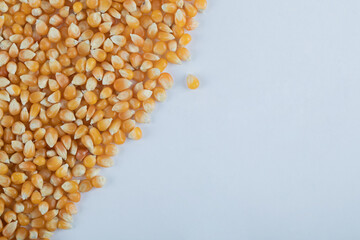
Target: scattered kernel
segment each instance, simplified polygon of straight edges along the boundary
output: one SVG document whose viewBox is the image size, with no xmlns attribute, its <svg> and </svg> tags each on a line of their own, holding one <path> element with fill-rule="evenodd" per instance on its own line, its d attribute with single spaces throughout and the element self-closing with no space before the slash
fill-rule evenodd
<svg viewBox="0 0 360 240">
<path fill-rule="evenodd" d="M 198 88 L 200 83 L 199 82 L 198 78 L 195 76 L 190 74 L 187 76 L 187 80 L 186 78 L 188 88 L 193 90 Z"/>
</svg>

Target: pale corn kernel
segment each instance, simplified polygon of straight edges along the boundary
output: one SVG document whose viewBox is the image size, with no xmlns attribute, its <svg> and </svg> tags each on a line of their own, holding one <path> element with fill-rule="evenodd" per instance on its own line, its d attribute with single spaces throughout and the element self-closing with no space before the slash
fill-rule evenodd
<svg viewBox="0 0 360 240">
<path fill-rule="evenodd" d="M 149 113 L 151 113 L 155 108 L 155 100 L 152 98 L 150 98 L 144 101 L 143 102 L 142 104 L 145 111 Z"/>
<path fill-rule="evenodd" d="M 70 202 L 66 203 L 65 207 L 65 211 L 69 214 L 73 215 L 77 214 L 78 211 L 76 206 L 73 202 Z"/>
<path fill-rule="evenodd" d="M 105 154 L 111 156 L 115 156 L 117 153 L 118 152 L 117 147 L 115 144 L 108 144 L 110 145 L 106 145 L 105 150 Z"/>
<path fill-rule="evenodd" d="M 81 143 L 87 148 L 91 151 L 93 150 L 94 146 L 94 144 L 90 136 L 89 135 L 85 135 L 81 137 Z"/>
<path fill-rule="evenodd" d="M 140 110 L 136 112 L 134 118 L 136 122 L 141 123 L 149 123 L 151 120 L 150 114 L 143 110 Z"/>
<path fill-rule="evenodd" d="M 99 12 L 93 12 L 95 13 L 91 13 L 87 19 L 87 23 L 90 24 L 88 25 L 94 28 L 99 26 L 101 22 L 101 16 Z"/>
<path fill-rule="evenodd" d="M 191 18 L 188 18 L 186 24 L 185 29 L 186 27 L 186 30 L 190 31 L 195 30 L 199 25 L 199 21 L 198 23 L 195 19 Z"/>
<path fill-rule="evenodd" d="M 49 30 L 49 31 L 47 35 L 50 41 L 54 43 L 55 43 L 59 42 L 61 38 L 61 34 L 59 30 L 53 27 L 52 26 Z"/>
<path fill-rule="evenodd" d="M 158 79 L 161 73 L 162 72 L 158 69 L 156 68 L 152 68 L 148 70 L 147 73 L 147 77 L 152 80 L 157 79 Z"/>
<path fill-rule="evenodd" d="M 126 18 L 126 22 L 130 28 L 135 29 L 138 27 L 139 27 L 140 23 L 138 19 L 134 17 L 129 14 L 127 16 L 126 14 L 125 20 Z"/>
<path fill-rule="evenodd" d="M 106 155 L 101 155 L 103 156 L 98 156 L 97 159 L 97 165 L 99 165 L 101 167 L 107 168 L 113 166 L 114 163 L 112 158 L 111 157 Z"/>
<path fill-rule="evenodd" d="M 186 25 L 186 15 L 184 10 L 180 9 L 178 9 L 175 14 L 175 24 L 182 28 L 183 27 Z"/>
<path fill-rule="evenodd" d="M 36 188 L 41 189 L 43 186 L 43 179 L 41 175 L 39 174 L 35 174 L 31 176 L 31 182 Z"/>
<path fill-rule="evenodd" d="M 64 220 L 59 220 L 58 224 L 57 225 L 58 228 L 61 229 L 68 229 L 72 228 L 71 223 L 69 223 Z"/>
<path fill-rule="evenodd" d="M 80 37 L 81 31 L 79 27 L 76 24 L 72 23 L 71 23 L 67 30 L 68 34 L 69 37 L 73 38 L 77 39 L 76 38 Z"/>
<path fill-rule="evenodd" d="M 102 133 L 102 140 L 103 138 L 102 144 L 110 144 L 113 140 L 113 136 L 108 132 L 106 131 Z"/>
<path fill-rule="evenodd" d="M 78 191 L 78 184 L 74 181 L 66 181 L 65 183 L 60 186 L 63 188 L 64 192 L 65 191 L 69 193 L 74 193 Z"/>
<path fill-rule="evenodd" d="M 91 181 L 92 186 L 94 186 L 96 188 L 101 188 L 105 185 L 106 181 L 106 178 L 102 176 L 96 176 L 92 178 Z"/>
<path fill-rule="evenodd" d="M 172 88 L 172 87 L 174 83 L 174 81 L 172 77 L 169 73 L 162 73 L 159 77 L 158 79 L 158 83 L 165 89 L 167 90 L 171 88 Z"/>
<path fill-rule="evenodd" d="M 166 13 L 170 13 L 173 14 L 175 13 L 177 9 L 177 5 L 174 3 L 165 3 L 161 5 L 162 10 Z"/>
<path fill-rule="evenodd" d="M 160 24 L 164 24 L 168 26 L 169 27 L 173 25 L 174 23 L 174 15 L 169 13 L 166 13 L 163 18 L 163 23 L 158 23 Z"/>
<path fill-rule="evenodd" d="M 72 173 L 74 177 L 81 177 L 85 174 L 86 170 L 86 167 L 82 164 L 76 164 L 72 169 Z"/>
<path fill-rule="evenodd" d="M 177 45 L 177 41 L 173 40 L 172 40 L 168 42 L 168 47 L 169 51 L 176 52 L 176 51 L 178 47 Z M 160 59 L 155 59 L 158 60 Z"/>
<path fill-rule="evenodd" d="M 156 101 L 162 102 L 166 100 L 166 93 L 165 89 L 160 87 L 156 87 L 155 89 L 154 87 L 153 94 Z"/>
<path fill-rule="evenodd" d="M 125 78 L 131 80 L 129 79 L 133 79 L 133 71 L 129 69 L 122 69 L 120 70 L 119 71 L 120 75 Z"/>
<path fill-rule="evenodd" d="M 137 46 L 142 47 L 144 43 L 144 39 L 140 36 L 136 34 L 130 34 L 131 39 L 133 43 Z"/>
<path fill-rule="evenodd" d="M 93 187 L 91 181 L 87 179 L 85 179 L 81 181 L 79 185 L 79 191 L 82 192 L 86 192 L 90 191 Z"/>
<path fill-rule="evenodd" d="M 18 196 L 18 193 L 16 189 L 12 187 L 5 187 L 7 188 L 3 188 L 4 193 L 8 196 L 14 199 Z"/>
<path fill-rule="evenodd" d="M 38 209 L 42 215 L 43 215 L 48 212 L 49 208 L 49 204 L 45 201 L 43 201 L 38 204 Z"/>
<path fill-rule="evenodd" d="M 159 35 L 157 36 L 159 40 L 165 42 L 170 41 L 175 39 L 175 38 L 173 34 L 161 31 L 157 34 Z"/>
<path fill-rule="evenodd" d="M 148 99 L 152 96 L 153 92 L 151 90 L 143 89 L 144 90 L 140 90 L 137 94 L 137 98 L 141 101 L 144 101 Z"/>
<path fill-rule="evenodd" d="M 9 223 L 5 226 L 4 227 L 2 231 L 3 236 L 9 238 L 15 233 L 17 227 L 18 221 L 14 221 Z"/>
<path fill-rule="evenodd" d="M 81 199 L 81 195 L 79 191 L 78 191 L 74 193 L 70 193 L 67 195 L 69 200 L 73 202 L 79 202 Z M 78 184 L 81 182 L 78 180 L 76 180 L 77 184 Z M 66 202 L 65 205 L 67 204 Z"/>
</svg>

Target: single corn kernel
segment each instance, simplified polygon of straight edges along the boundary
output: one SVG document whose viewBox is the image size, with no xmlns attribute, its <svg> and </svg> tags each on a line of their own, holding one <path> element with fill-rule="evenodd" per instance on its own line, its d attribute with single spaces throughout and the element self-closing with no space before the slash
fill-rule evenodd
<svg viewBox="0 0 360 240">
<path fill-rule="evenodd" d="M 106 181 L 106 178 L 102 176 L 95 176 L 95 177 L 91 179 L 91 183 L 93 187 L 94 186 L 96 188 L 101 188 L 105 185 Z"/>
<path fill-rule="evenodd" d="M 138 127 L 137 127 L 133 129 L 128 135 L 129 138 L 133 140 L 138 140 L 142 138 L 142 132 L 140 128 Z"/>
<path fill-rule="evenodd" d="M 187 80 L 186 78 L 188 88 L 193 90 L 198 88 L 199 86 L 199 82 L 198 78 L 193 75 L 189 74 L 187 77 Z"/>
</svg>

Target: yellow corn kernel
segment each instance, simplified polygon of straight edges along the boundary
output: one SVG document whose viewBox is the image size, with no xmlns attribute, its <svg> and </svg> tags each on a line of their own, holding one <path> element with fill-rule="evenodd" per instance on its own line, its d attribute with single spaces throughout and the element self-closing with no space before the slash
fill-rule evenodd
<svg viewBox="0 0 360 240">
<path fill-rule="evenodd" d="M 158 60 L 154 65 L 155 68 L 158 68 L 162 73 L 166 68 L 168 63 L 166 59 L 162 58 Z"/>
<path fill-rule="evenodd" d="M 113 135 L 113 139 L 115 144 L 121 145 L 122 144 L 126 141 L 126 137 L 125 133 L 121 130 L 118 131 L 118 132 Z"/>
<path fill-rule="evenodd" d="M 140 23 L 138 19 L 134 17 L 129 14 L 127 15 L 126 16 L 126 22 L 130 28 L 135 29 L 140 26 Z"/>
<path fill-rule="evenodd" d="M 105 154 L 111 156 L 115 156 L 117 153 L 118 152 L 117 147 L 115 144 L 108 144 L 110 145 L 106 145 L 105 150 Z"/>
<path fill-rule="evenodd" d="M 179 48 L 176 52 L 177 56 L 183 61 L 186 61 L 190 60 L 190 51 L 187 49 L 183 47 Z"/>
<path fill-rule="evenodd" d="M 83 8 L 83 4 L 80 2 L 75 2 L 72 7 L 74 12 L 75 13 L 79 13 Z"/>
<path fill-rule="evenodd" d="M 61 166 L 63 161 L 62 160 L 60 157 L 56 156 L 54 156 L 47 160 L 46 164 L 47 168 L 51 171 L 55 171 Z"/>
<path fill-rule="evenodd" d="M 154 22 L 158 23 L 162 21 L 163 20 L 163 16 L 161 11 L 159 10 L 155 10 L 151 13 L 151 17 Z"/>
<path fill-rule="evenodd" d="M 78 190 L 78 184 L 74 181 L 67 181 L 61 185 L 62 189 L 67 192 L 70 193 L 76 193 Z"/>
<path fill-rule="evenodd" d="M 92 105 L 96 104 L 96 103 L 98 100 L 98 96 L 92 91 L 88 91 L 86 92 L 85 92 L 84 96 L 85 100 L 88 104 Z"/>
<path fill-rule="evenodd" d="M 113 166 L 114 163 L 112 158 L 110 156 L 104 155 L 102 155 L 97 157 L 97 165 L 101 166 L 102 167 L 107 168 Z"/>
<path fill-rule="evenodd" d="M 142 138 L 142 132 L 140 128 L 138 127 L 137 127 L 133 129 L 128 135 L 129 138 L 133 140 L 138 140 Z"/>
<path fill-rule="evenodd" d="M 191 41 L 191 35 L 190 35 L 186 33 L 184 34 L 183 34 L 179 40 L 179 44 L 183 46 L 184 46 L 188 45 Z"/>
<path fill-rule="evenodd" d="M 207 7 L 207 0 L 195 0 L 194 2 L 194 6 L 200 11 L 202 11 L 206 9 Z"/>
<path fill-rule="evenodd" d="M 19 172 L 15 172 L 13 173 L 12 173 L 11 177 L 11 181 L 15 184 L 21 184 L 25 182 L 28 177 L 27 177 L 25 173 Z"/>
<path fill-rule="evenodd" d="M 106 181 L 106 178 L 102 176 L 95 176 L 95 177 L 91 179 L 91 183 L 93 187 L 94 186 L 96 188 L 101 188 L 105 185 Z"/>
<path fill-rule="evenodd" d="M 102 140 L 103 138 L 102 144 L 111 144 L 113 140 L 113 136 L 107 131 L 106 131 L 102 133 Z"/>
<path fill-rule="evenodd" d="M 175 17 L 175 24 L 182 28 L 183 27 L 186 25 L 186 15 L 184 10 L 180 9 L 179 8 L 176 12 Z"/>
<path fill-rule="evenodd" d="M 153 92 L 151 90 L 143 89 L 144 90 L 140 90 L 137 94 L 137 98 L 141 101 L 144 101 L 148 99 L 152 96 Z"/>
<path fill-rule="evenodd" d="M 92 154 L 97 155 L 95 156 L 103 155 L 104 153 L 104 147 L 102 145 L 99 145 L 95 146 L 92 152 Z"/>
<path fill-rule="evenodd" d="M 198 88 L 199 86 L 199 82 L 198 78 L 193 75 L 189 74 L 187 77 L 187 85 L 189 89 L 193 89 L 193 90 Z"/>
<path fill-rule="evenodd" d="M 92 27 L 94 28 L 99 26 L 101 22 L 101 16 L 99 12 L 93 12 L 95 13 L 91 13 L 87 19 L 87 23 Z"/>
<path fill-rule="evenodd" d="M 153 94 L 156 101 L 162 102 L 166 100 L 166 92 L 164 88 L 160 87 L 156 87 L 155 89 L 154 87 Z"/>
<path fill-rule="evenodd" d="M 59 220 L 58 224 L 57 225 L 58 228 L 61 229 L 68 229 L 72 228 L 71 224 L 69 223 L 64 220 Z"/>
<path fill-rule="evenodd" d="M 61 178 L 65 177 L 67 175 L 69 166 L 68 164 L 65 164 L 63 165 L 57 169 L 55 173 L 56 177 Z"/>
<path fill-rule="evenodd" d="M 83 161 L 84 166 L 88 168 L 91 168 L 95 166 L 96 162 L 96 157 L 93 155 L 89 155 L 85 157 Z"/>
<path fill-rule="evenodd" d="M 186 13 L 187 16 L 193 18 L 191 17 L 195 17 L 197 14 L 197 8 L 191 3 L 185 1 L 184 4 L 184 9 Z"/>
<path fill-rule="evenodd" d="M 165 89 L 167 90 L 168 89 L 172 88 L 172 87 L 174 83 L 174 81 L 172 77 L 169 73 L 162 73 L 158 79 L 158 83 Z"/>
</svg>

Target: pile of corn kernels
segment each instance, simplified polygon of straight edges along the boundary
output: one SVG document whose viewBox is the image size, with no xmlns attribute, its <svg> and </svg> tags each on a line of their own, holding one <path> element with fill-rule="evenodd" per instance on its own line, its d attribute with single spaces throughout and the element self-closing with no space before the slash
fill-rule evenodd
<svg viewBox="0 0 360 240">
<path fill-rule="evenodd" d="M 0 240 L 11 239 L 50 239 L 56 229 L 71 229 L 72 216 L 77 213 L 76 202 L 80 202 L 81 194 L 95 188 L 101 188 L 105 183 L 105 178 L 99 175 L 100 167 L 110 167 L 114 164 L 112 158 L 117 152 L 117 145 L 123 144 L 127 138 L 137 140 L 143 136 L 137 123 L 148 123 L 156 102 L 163 102 L 166 98 L 166 91 L 172 87 L 173 80 L 170 74 L 163 72 L 169 63 L 179 64 L 190 59 L 190 53 L 185 47 L 192 39 L 187 32 L 195 29 L 199 23 L 193 18 L 207 6 L 206 0 L 12 0 L 0 0 L 0 206 Z M 197 77 L 189 76 L 187 80 L 189 88 L 194 89 L 199 86 Z"/>
</svg>

